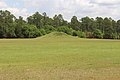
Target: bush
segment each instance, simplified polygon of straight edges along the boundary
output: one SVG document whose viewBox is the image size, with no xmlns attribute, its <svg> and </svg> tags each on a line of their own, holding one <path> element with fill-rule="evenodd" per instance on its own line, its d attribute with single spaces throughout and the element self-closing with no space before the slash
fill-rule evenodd
<svg viewBox="0 0 120 80">
<path fill-rule="evenodd" d="M 21 35 L 22 34 L 24 38 L 35 38 L 39 36 L 40 36 L 40 35 L 39 31 L 36 26 L 27 24 L 25 25 L 21 28 L 21 33 L 22 31 Z"/>
<path fill-rule="evenodd" d="M 86 37 L 84 32 L 79 31 L 75 31 L 74 29 L 73 34 L 73 36 L 77 36 L 81 38 L 85 38 Z"/>
<path fill-rule="evenodd" d="M 43 29 L 40 29 L 39 31 L 42 35 L 46 35 L 47 34 L 45 30 L 46 29 L 41 28 Z"/>
<path fill-rule="evenodd" d="M 117 33 L 113 33 L 115 34 L 112 34 L 112 38 L 114 39 L 118 39 L 119 37 Z"/>
<path fill-rule="evenodd" d="M 72 35 L 72 29 L 66 26 L 60 26 L 62 27 L 58 27 L 57 29 L 59 32 L 63 32 L 69 35 Z"/>
<path fill-rule="evenodd" d="M 120 34 L 116 34 L 118 35 L 118 39 L 120 39 Z"/>
<path fill-rule="evenodd" d="M 103 37 L 103 33 L 100 31 L 102 30 L 96 29 L 93 33 L 94 38 L 98 38 L 102 39 Z"/>
<path fill-rule="evenodd" d="M 46 25 L 45 24 L 44 29 L 47 34 L 52 32 L 57 30 L 52 26 L 50 25 Z"/>
</svg>

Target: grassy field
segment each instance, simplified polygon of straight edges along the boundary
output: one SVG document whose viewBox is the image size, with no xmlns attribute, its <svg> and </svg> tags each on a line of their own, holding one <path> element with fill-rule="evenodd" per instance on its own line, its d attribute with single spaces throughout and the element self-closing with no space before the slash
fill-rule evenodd
<svg viewBox="0 0 120 80">
<path fill-rule="evenodd" d="M 50 34 L 40 38 L 32 39 L 1 39 L 0 42 L 0 80 L 120 80 L 120 41 L 116 40 L 100 40 L 92 39 L 94 40 L 86 39 L 82 39 L 74 37 L 69 36 L 62 33 L 52 33 Z"/>
</svg>

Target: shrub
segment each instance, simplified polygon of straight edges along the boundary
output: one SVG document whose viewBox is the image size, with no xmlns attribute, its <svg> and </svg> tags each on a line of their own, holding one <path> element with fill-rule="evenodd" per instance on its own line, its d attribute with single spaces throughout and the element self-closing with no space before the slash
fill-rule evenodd
<svg viewBox="0 0 120 80">
<path fill-rule="evenodd" d="M 39 28 L 39 32 L 43 35 L 46 35 L 47 34 L 45 30 L 46 29 L 41 28 L 40 30 Z"/>
<path fill-rule="evenodd" d="M 27 24 L 25 25 L 21 28 L 22 34 L 24 38 L 34 38 L 40 36 L 39 33 L 39 31 L 36 26 Z"/>
<path fill-rule="evenodd" d="M 73 34 L 73 36 L 77 36 L 81 38 L 85 38 L 86 37 L 84 32 L 79 31 L 75 31 L 74 29 Z"/>
<path fill-rule="evenodd" d="M 119 37 L 117 33 L 113 33 L 115 34 L 112 34 L 112 38 L 114 39 L 118 39 Z"/>
<path fill-rule="evenodd" d="M 94 38 L 98 38 L 102 39 L 103 37 L 103 33 L 100 31 L 102 30 L 96 29 L 93 33 Z"/>
<path fill-rule="evenodd" d="M 58 27 L 57 29 L 59 32 L 63 32 L 67 34 L 72 35 L 72 29 L 66 26 L 60 26 L 62 27 Z"/>
<path fill-rule="evenodd" d="M 44 29 L 47 34 L 51 32 L 56 31 L 56 30 L 53 26 L 49 25 L 45 25 L 44 28 Z"/>
</svg>

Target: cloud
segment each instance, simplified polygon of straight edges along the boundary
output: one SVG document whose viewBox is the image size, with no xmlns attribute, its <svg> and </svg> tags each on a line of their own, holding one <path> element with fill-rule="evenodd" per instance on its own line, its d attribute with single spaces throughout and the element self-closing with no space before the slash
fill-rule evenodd
<svg viewBox="0 0 120 80">
<path fill-rule="evenodd" d="M 0 2 L 0 8 L 8 7 L 7 6 L 7 4 L 5 2 L 1 1 Z"/>
<path fill-rule="evenodd" d="M 22 16 L 23 16 L 25 20 L 29 15 L 29 14 L 26 8 L 21 9 L 17 8 L 13 8 L 9 7 L 11 8 L 6 8 L 3 10 L 7 10 L 11 12 L 11 13 L 16 15 L 17 17 Z"/>
<path fill-rule="evenodd" d="M 65 19 L 70 20 L 71 17 L 75 15 L 80 18 L 86 16 L 95 17 L 99 16 L 104 17 L 111 17 L 115 19 L 119 19 L 120 13 L 119 15 L 120 11 L 119 9 L 120 7 L 120 0 L 12 0 L 11 3 L 15 4 L 15 3 L 19 4 L 18 6 L 14 5 L 15 6 L 9 5 L 10 0 L 9 1 L 5 0 L 1 0 L 3 1 L 0 1 L 0 8 L 8 9 L 9 10 L 13 13 L 18 16 L 19 15 L 24 16 L 22 17 L 26 17 L 37 11 L 39 11 L 41 13 L 45 12 L 51 17 L 52 17 L 56 14 L 62 13 L 60 14 L 64 15 Z"/>
<path fill-rule="evenodd" d="M 120 0 L 93 0 L 90 2 L 102 5 L 116 5 L 120 4 Z"/>
<path fill-rule="evenodd" d="M 85 11 L 86 13 L 86 10 L 84 10 L 91 6 L 91 4 L 89 4 L 89 0 L 34 0 L 34 2 L 33 2 L 30 0 L 25 1 L 27 0 L 22 0 L 26 3 L 24 4 L 30 4 L 25 6 L 29 7 L 28 6 L 31 8 L 33 8 L 40 11 L 41 12 L 47 12 L 49 16 L 50 15 L 52 18 L 55 14 L 59 14 L 60 13 L 64 15 L 67 20 L 71 18 L 72 16 L 78 14 L 75 12 L 79 12 L 79 10 Z M 34 5 L 35 4 L 37 5 Z"/>
<path fill-rule="evenodd" d="M 7 10 L 11 12 L 13 14 L 18 18 L 19 16 L 23 16 L 24 18 L 24 19 L 28 17 L 30 13 L 28 11 L 26 8 L 21 8 L 13 7 L 9 6 L 6 2 L 0 1 L 0 9 L 3 10 Z"/>
</svg>

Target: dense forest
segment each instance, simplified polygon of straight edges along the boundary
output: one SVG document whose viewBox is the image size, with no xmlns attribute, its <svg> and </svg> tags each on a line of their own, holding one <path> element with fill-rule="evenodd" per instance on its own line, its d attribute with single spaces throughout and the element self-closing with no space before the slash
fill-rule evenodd
<svg viewBox="0 0 120 80">
<path fill-rule="evenodd" d="M 108 39 L 120 39 L 120 20 L 116 21 L 111 18 L 107 18 L 107 17 L 104 18 L 100 17 L 92 18 L 88 17 L 84 17 L 80 19 L 79 19 L 75 16 L 72 17 L 70 22 L 66 21 L 61 14 L 57 15 L 56 15 L 52 18 L 49 17 L 45 12 L 41 14 L 38 12 L 37 12 L 30 16 L 29 15 L 25 21 L 22 16 L 19 16 L 19 18 L 17 18 L 10 12 L 6 10 L 5 11 L 1 10 L 0 11 L 0 38 L 35 38 L 41 36 L 42 36 L 49 33 L 54 31 L 63 32 L 70 35 L 75 36 L 77 36 L 81 38 L 91 38 Z"/>
</svg>

